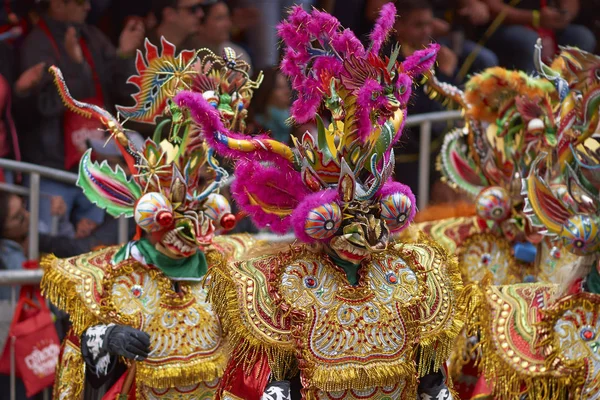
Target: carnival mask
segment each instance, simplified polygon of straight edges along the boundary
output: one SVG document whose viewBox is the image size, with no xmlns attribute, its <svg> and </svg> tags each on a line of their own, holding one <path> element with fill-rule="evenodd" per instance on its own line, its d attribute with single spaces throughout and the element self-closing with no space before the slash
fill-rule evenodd
<svg viewBox="0 0 600 400">
<path fill-rule="evenodd" d="M 292 88 L 299 93 L 291 108 L 291 120 L 300 124 L 310 121 L 317 122 L 317 133 L 306 132 L 300 139 L 293 137 L 293 148 L 266 135 L 249 136 L 232 131 L 217 115 L 218 103 L 191 92 L 181 92 L 174 100 L 183 109 L 187 109 L 210 146 L 224 156 L 236 160 L 235 179 L 232 185 L 232 194 L 242 209 L 249 214 L 258 227 L 267 227 L 277 233 L 285 233 L 291 228 L 298 239 L 307 243 L 320 243 L 345 260 L 358 263 L 371 254 L 386 250 L 391 233 L 405 229 L 415 214 L 415 199 L 409 188 L 391 179 L 394 171 L 393 147 L 401 135 L 413 79 L 433 65 L 439 46 L 434 45 L 416 52 L 403 62 L 397 62 L 398 48 L 388 57 L 381 57 L 379 52 L 393 24 L 395 13 L 394 4 L 388 3 L 383 7 L 372 38 L 373 42 L 367 50 L 350 31 L 341 29 L 339 22 L 328 14 L 315 10 L 310 14 L 299 7 L 292 8 L 289 19 L 279 25 L 279 33 L 287 47 L 281 67 L 282 73 L 291 78 Z M 323 106 L 334 117 L 330 124 L 326 124 L 316 112 Z"/>
</svg>

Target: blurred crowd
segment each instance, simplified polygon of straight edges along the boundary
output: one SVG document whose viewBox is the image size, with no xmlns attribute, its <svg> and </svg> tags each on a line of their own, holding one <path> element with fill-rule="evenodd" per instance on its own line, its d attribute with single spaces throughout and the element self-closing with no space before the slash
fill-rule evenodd
<svg viewBox="0 0 600 400">
<path fill-rule="evenodd" d="M 109 146 L 103 147 L 106 134 L 81 117 L 66 110 L 47 70 L 51 64 L 60 67 L 73 97 L 114 111 L 115 104 L 131 105 L 134 88 L 126 79 L 135 72 L 135 51 L 144 48 L 144 38 L 158 46 L 162 36 L 180 50 L 208 48 L 219 55 L 228 46 L 254 67 L 253 72 L 264 71 L 263 85 L 255 93 L 249 114 L 248 132 L 269 131 L 277 140 L 285 141 L 315 127 L 310 125 L 290 126 L 287 121 L 293 94 L 286 79 L 277 70 L 280 51 L 276 31 L 277 24 L 293 4 L 324 9 L 336 16 L 344 26 L 351 29 L 366 42 L 379 9 L 388 0 L 303 0 L 4 0 L 0 0 L 0 112 L 0 157 L 32 163 L 60 170 L 76 172 L 78 159 L 86 148 L 92 147 L 98 160 L 114 161 L 115 151 Z M 460 85 L 472 74 L 497 65 L 534 73 L 533 48 L 538 36 L 544 40 L 545 57 L 552 58 L 559 46 L 575 46 L 590 52 L 596 51 L 600 17 L 597 12 L 598 0 L 396 0 L 398 12 L 394 37 L 387 50 L 400 43 L 400 57 L 404 58 L 433 41 L 442 44 L 435 73 L 441 80 Z M 39 222 L 41 251 L 66 256 L 82 253 L 97 246 L 115 244 L 116 222 L 90 203 L 77 187 L 42 177 Z M 14 257 L 25 257 L 28 217 L 25 199 L 3 193 L 0 199 L 1 253 L 0 268 L 20 268 Z M 397 178 L 418 191 L 419 130 L 405 132 L 397 152 Z M 410 102 L 409 115 L 444 110 L 419 88 Z M 433 125 L 431 149 L 433 161 L 448 123 Z M 5 182 L 29 186 L 28 176 L 0 170 L 0 179 Z M 129 128 L 137 132 L 140 139 L 151 134 L 147 127 L 130 124 Z M 52 220 L 59 218 L 58 232 L 50 236 Z M 250 225 L 241 223 L 238 230 L 253 230 Z"/>
</svg>

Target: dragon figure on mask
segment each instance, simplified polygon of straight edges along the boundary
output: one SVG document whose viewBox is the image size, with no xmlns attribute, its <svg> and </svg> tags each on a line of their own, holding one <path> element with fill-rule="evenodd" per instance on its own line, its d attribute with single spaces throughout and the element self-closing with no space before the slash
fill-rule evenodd
<svg viewBox="0 0 600 400">
<path fill-rule="evenodd" d="M 424 236 L 418 244 L 411 245 L 392 241 L 391 236 L 407 227 L 415 213 L 415 198 L 408 187 L 392 179 L 394 164 L 393 147 L 401 135 L 413 80 L 433 65 L 439 46 L 433 45 L 398 63 L 398 49 L 385 59 L 379 53 L 395 19 L 395 7 L 390 2 L 384 6 L 372 32 L 370 46 L 366 49 L 350 30 L 341 28 L 339 22 L 327 13 L 294 8 L 277 29 L 286 47 L 280 70 L 289 77 L 297 96 L 292 108 L 293 122 L 316 121 L 317 133 L 305 133 L 292 148 L 265 135 L 247 136 L 229 129 L 206 98 L 192 92 L 181 92 L 174 98 L 178 106 L 188 110 L 210 146 L 223 156 L 237 160 L 232 190 L 235 200 L 257 225 L 281 234 L 292 230 L 298 241 L 287 248 L 272 246 L 270 251 L 209 270 L 209 297 L 222 320 L 234 352 L 220 385 L 218 398 L 255 400 L 274 397 L 299 372 L 302 399 L 367 399 L 414 398 L 418 395 L 447 399 L 453 398 L 445 378 L 444 366 L 453 341 L 463 325 L 462 284 L 456 262 L 435 243 Z M 331 121 L 316 113 L 325 110 Z"/>
<path fill-rule="evenodd" d="M 176 52 L 174 46 L 162 38 L 162 52 L 150 42 L 145 42 L 145 54 L 138 52 L 136 63 L 138 74 L 128 80 L 140 90 L 134 96 L 135 106 L 117 108 L 127 120 L 156 125 L 154 136 L 138 148 L 127 137 L 127 132 L 119 120 L 100 108 L 72 99 L 59 68 L 51 67 L 61 96 L 69 109 L 102 122 L 121 151 L 130 172 L 94 161 L 91 149 L 84 154 L 80 163 L 78 184 L 89 199 L 115 217 L 134 218 L 137 225 L 137 238 L 122 246 L 111 247 L 68 259 L 47 258 L 42 262 L 45 270 L 42 287 L 49 299 L 71 315 L 72 330 L 63 344 L 54 392 L 55 399 L 97 399 L 120 395 L 126 398 L 149 399 L 213 399 L 230 355 L 219 319 L 207 301 L 207 294 L 201 282 L 209 269 L 244 254 L 256 242 L 248 235 L 218 235 L 232 228 L 236 221 L 227 199 L 218 192 L 228 177 L 185 110 L 171 100 L 181 90 L 191 90 L 216 104 L 223 124 L 242 129 L 252 91 L 261 83 L 248 79 L 248 65 L 238 60 L 228 48 L 222 58 L 207 50 Z"/>
<path fill-rule="evenodd" d="M 563 266 L 552 282 L 526 283 L 496 286 L 491 275 L 482 280 L 479 306 L 475 307 L 472 322 L 478 326 L 480 367 L 490 386 L 488 395 L 499 399 L 526 398 L 561 399 L 597 399 L 600 387 L 598 345 L 597 341 L 600 324 L 600 277 L 598 270 L 600 243 L 598 232 L 600 221 L 600 146 L 597 135 L 600 130 L 598 113 L 600 102 L 600 57 L 572 48 L 564 48 L 550 68 L 538 61 L 540 75 L 554 83 L 558 98 L 553 110 L 553 123 L 550 127 L 556 138 L 555 145 L 536 154 L 523 177 L 521 191 L 524 201 L 522 213 L 528 220 L 532 230 L 543 236 L 550 245 L 570 255 L 571 261 Z"/>
</svg>

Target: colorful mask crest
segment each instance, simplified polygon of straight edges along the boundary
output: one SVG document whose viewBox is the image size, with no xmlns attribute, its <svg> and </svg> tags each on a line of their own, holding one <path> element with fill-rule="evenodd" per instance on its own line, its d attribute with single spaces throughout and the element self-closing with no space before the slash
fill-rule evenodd
<svg viewBox="0 0 600 400">
<path fill-rule="evenodd" d="M 215 229 L 231 229 L 235 223 L 228 201 L 217 192 L 228 176 L 227 172 L 217 164 L 213 150 L 207 147 L 195 125 L 190 123 L 187 111 L 179 108 L 170 98 L 181 89 L 197 90 L 219 111 L 223 122 L 227 126 L 244 128 L 247 107 L 253 90 L 260 84 L 260 79 L 256 82 L 250 80 L 247 72 L 250 66 L 238 59 L 231 49 L 226 49 L 224 59 L 207 50 L 195 52 L 183 51 L 175 58 L 175 47 L 162 38 L 162 54 L 147 40 L 145 44 L 146 57 L 139 51 L 136 62 L 139 73 L 128 80 L 140 89 L 134 96 L 136 103 L 133 107 L 118 107 L 121 115 L 132 121 L 153 124 L 160 118 L 168 117 L 157 125 L 153 138 L 146 141 L 140 150 L 127 140 L 126 131 L 118 120 L 100 108 L 76 101 L 70 95 L 59 70 L 52 67 L 62 97 L 69 108 L 86 116 L 100 119 L 115 138 L 127 161 L 131 178 L 118 166 L 114 171 L 106 163 L 98 164 L 92 161 L 91 149 L 85 154 L 80 165 L 79 184 L 88 198 L 114 216 L 134 217 L 139 227 L 157 239 L 166 254 L 177 257 L 186 257 L 196 252 L 198 246 L 210 245 Z M 165 138 L 165 128 L 170 122 L 170 129 Z"/>
<path fill-rule="evenodd" d="M 598 143 L 591 135 L 599 131 L 600 79 L 596 71 L 600 71 L 600 57 L 571 48 L 567 48 L 562 51 L 558 60 L 553 65 L 563 66 L 560 71 L 553 70 L 539 62 L 542 73 L 562 88 L 561 96 L 562 100 L 557 112 L 558 126 L 562 136 L 566 138 L 561 146 L 553 153 L 540 155 L 526 179 L 523 179 L 523 195 L 527 197 L 525 212 L 534 226 L 538 227 L 547 235 L 554 238 L 560 238 L 567 250 L 578 255 L 587 255 L 597 253 L 600 248 L 600 241 L 598 237 L 599 217 L 599 197 L 600 181 Z M 547 167 L 556 163 L 559 168 L 551 169 Z"/>
<path fill-rule="evenodd" d="M 281 71 L 291 78 L 292 88 L 299 93 L 292 107 L 292 119 L 300 124 L 313 119 L 321 106 L 332 114 L 332 122 L 327 126 L 317 114 L 318 132 L 316 136 L 306 132 L 300 141 L 294 138 L 295 149 L 264 136 L 244 137 L 234 132 L 218 120 L 211 117 L 209 104 L 190 93 L 181 93 L 175 98 L 179 106 L 189 108 L 192 117 L 207 136 L 207 142 L 224 155 L 241 160 L 236 167 L 236 179 L 232 187 L 236 201 L 250 214 L 259 227 L 269 226 L 274 232 L 284 233 L 292 226 L 295 234 L 301 241 L 329 243 L 348 260 L 359 261 L 369 253 L 386 249 L 389 232 L 401 231 L 412 219 L 415 212 L 415 200 L 408 187 L 390 179 L 394 169 L 393 146 L 400 137 L 413 78 L 430 68 L 434 61 L 438 46 L 434 45 L 413 55 L 401 63 L 396 60 L 397 50 L 389 57 L 381 58 L 378 53 L 394 20 L 393 10 L 386 8 L 372 36 L 372 45 L 366 50 L 350 31 L 340 29 L 339 22 L 327 14 L 318 11 L 308 14 L 300 8 L 294 8 L 289 19 L 278 27 L 286 48 Z"/>
</svg>

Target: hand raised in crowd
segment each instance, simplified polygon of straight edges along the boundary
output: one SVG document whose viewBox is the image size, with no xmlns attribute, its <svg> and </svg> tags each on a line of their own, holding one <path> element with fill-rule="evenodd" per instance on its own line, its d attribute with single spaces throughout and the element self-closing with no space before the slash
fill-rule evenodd
<svg viewBox="0 0 600 400">
<path fill-rule="evenodd" d="M 468 18 L 470 22 L 474 25 L 482 25 L 487 23 L 490 19 L 490 13 L 489 9 L 487 5 L 480 1 L 471 1 L 468 6 L 464 7 L 458 11 L 459 15 L 463 16 Z"/>
<path fill-rule="evenodd" d="M 440 37 L 445 36 L 449 34 L 451 30 L 451 25 L 446 21 L 442 19 L 438 18 L 434 18 L 433 21 L 432 28 L 433 26 L 433 32 L 432 36 L 435 38 L 436 37 Z"/>
<path fill-rule="evenodd" d="M 547 29 L 555 30 L 559 30 L 564 29 L 568 25 L 569 21 L 566 15 L 559 10 L 553 7 L 544 7 L 540 12 L 540 26 Z"/>
<path fill-rule="evenodd" d="M 36 86 L 41 80 L 46 70 L 45 71 L 46 64 L 43 62 L 41 62 L 29 68 L 21 74 L 15 84 L 14 90 L 17 95 L 22 95 L 28 92 Z"/>
<path fill-rule="evenodd" d="M 67 211 L 67 207 L 65 202 L 63 198 L 60 196 L 52 196 L 51 199 L 51 204 L 50 209 L 51 215 L 56 216 L 61 216 L 65 215 Z"/>
<path fill-rule="evenodd" d="M 74 27 L 70 26 L 67 30 L 65 35 L 64 44 L 67 54 L 71 60 L 79 64 L 83 63 L 84 59 L 83 53 L 79 42 L 79 38 L 76 31 Z"/>
<path fill-rule="evenodd" d="M 237 29 L 242 32 L 257 25 L 260 21 L 260 11 L 255 7 L 236 7 L 232 12 L 231 18 L 232 20 L 232 25 Z"/>
<path fill-rule="evenodd" d="M 118 56 L 125 57 L 133 56 L 138 48 L 142 45 L 145 34 L 145 29 L 143 21 L 138 18 L 130 18 L 127 22 L 125 27 L 121 33 L 119 40 L 119 46 L 117 52 Z"/>
<path fill-rule="evenodd" d="M 97 227 L 97 223 L 91 220 L 86 218 L 82 218 L 77 224 L 76 226 L 76 230 L 75 237 L 78 238 L 84 238 L 90 236 L 93 230 Z"/>
<path fill-rule="evenodd" d="M 441 72 L 449 77 L 453 77 L 456 71 L 458 64 L 458 58 L 456 54 L 452 50 L 445 46 L 441 46 L 439 51 L 437 55 L 438 67 Z"/>
</svg>

